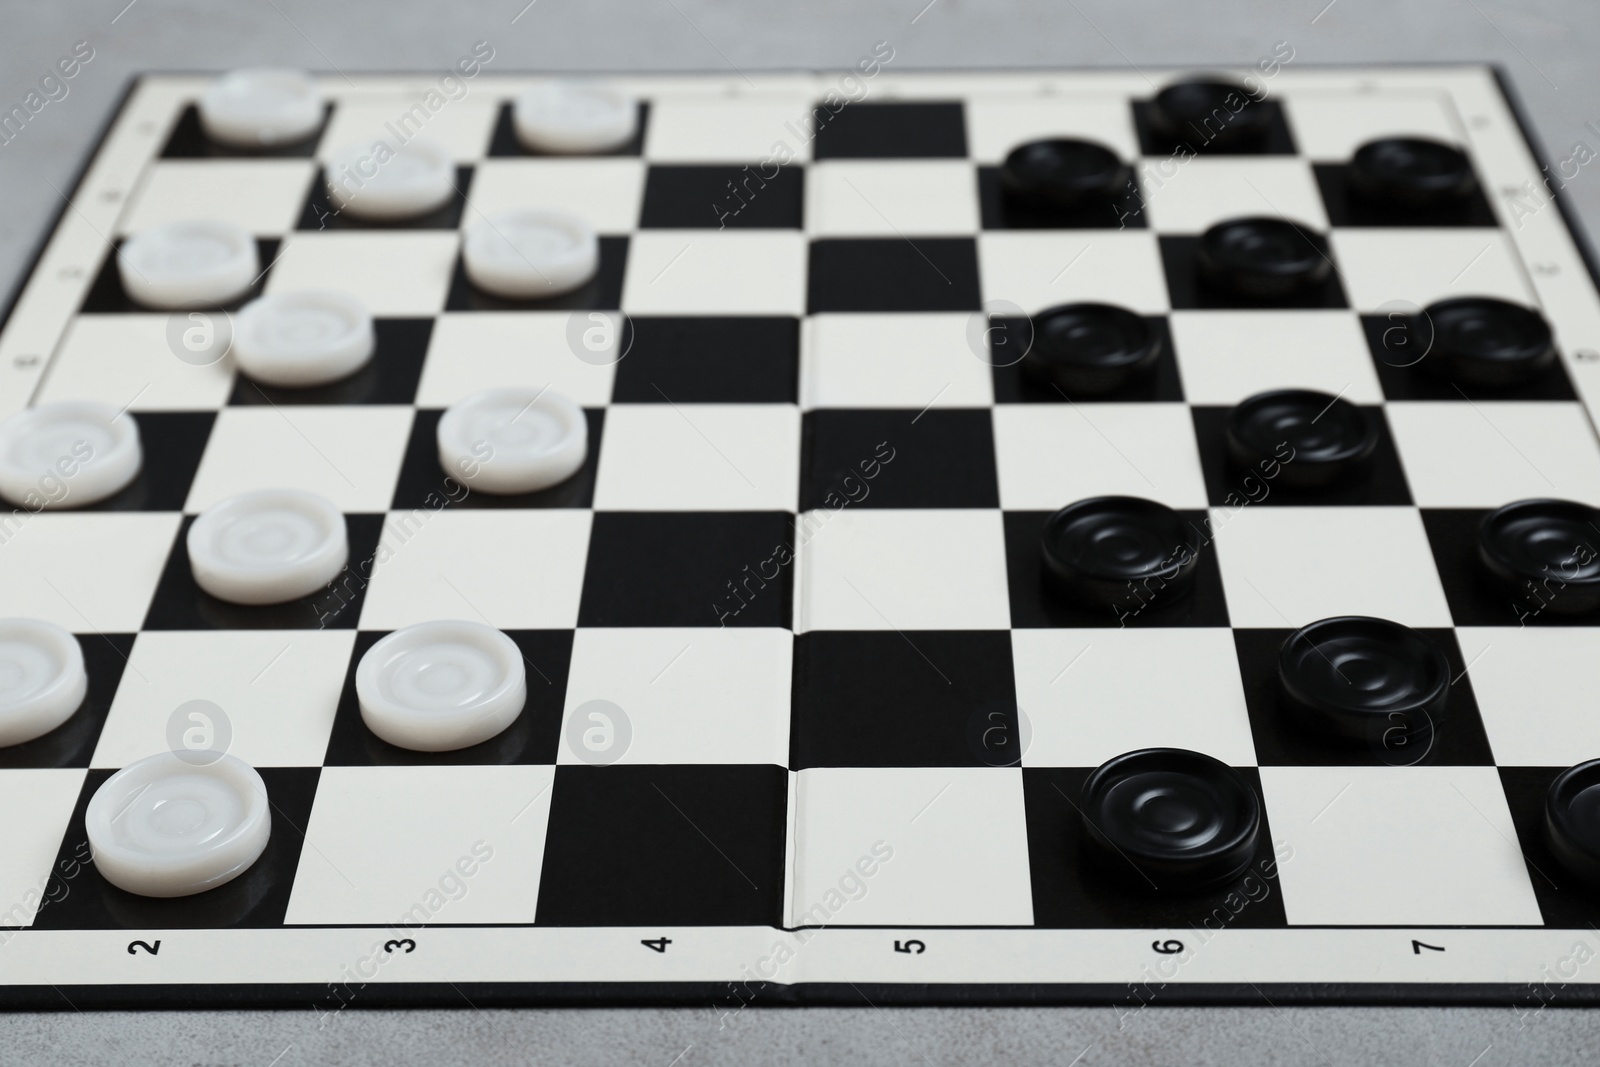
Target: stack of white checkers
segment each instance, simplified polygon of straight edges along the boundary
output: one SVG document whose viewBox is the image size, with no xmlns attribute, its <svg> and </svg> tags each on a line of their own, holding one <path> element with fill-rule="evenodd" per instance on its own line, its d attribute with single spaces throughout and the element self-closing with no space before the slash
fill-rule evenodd
<svg viewBox="0 0 1600 1067">
<path fill-rule="evenodd" d="M 225 752 L 184 750 L 155 754 L 123 768 L 98 788 L 87 809 L 87 832 L 97 868 L 109 882 L 129 892 L 156 897 L 186 896 L 222 885 L 246 871 L 268 847 L 271 823 L 265 785 L 255 769 Z M 356 686 L 362 718 L 373 734 L 390 744 L 422 752 L 450 751 L 485 742 L 512 725 L 527 699 L 522 655 L 505 633 L 478 623 L 442 619 L 397 630 L 375 644 L 357 665 Z M 206 508 L 189 529 L 186 545 L 194 580 L 205 593 L 238 606 L 278 605 L 320 592 L 343 573 L 350 555 L 345 518 L 335 504 L 315 493 L 281 487 L 240 493 Z M 0 499 L 32 511 L 82 507 L 114 497 L 140 478 L 143 456 L 136 417 L 99 402 L 61 402 L 35 406 L 0 422 Z M 438 456 L 443 471 L 485 494 L 525 494 L 553 487 L 581 469 L 588 454 L 587 422 L 578 404 L 547 389 L 496 388 L 471 395 L 448 410 L 437 425 Z M 343 291 L 285 291 L 251 300 L 233 315 L 227 352 L 249 379 L 281 390 L 311 389 L 348 378 L 379 358 L 371 312 L 360 299 Z M 140 306 L 164 310 L 221 310 L 246 297 L 264 272 L 255 239 L 238 225 L 189 218 L 144 229 L 121 245 L 116 264 L 126 295 Z M 465 231 L 462 260 L 472 285 L 502 299 L 537 301 L 588 285 L 599 267 L 599 242 L 589 222 L 553 207 L 530 205 L 480 218 Z M 85 701 L 88 685 L 82 650 L 71 632 L 31 619 L 0 619 L 0 747 L 31 741 L 66 723 Z M 457 195 L 453 159 L 443 146 L 417 137 L 395 151 L 381 142 L 351 144 L 330 157 L 326 170 L 329 197 L 340 213 L 377 226 L 427 215 Z M 326 105 L 314 78 L 291 70 L 240 70 L 219 78 L 198 100 L 202 128 L 211 140 L 259 150 L 306 139 L 321 127 Z M 530 149 L 548 153 L 608 151 L 634 138 L 638 107 L 633 97 L 599 86 L 551 81 L 524 92 L 513 110 L 517 136 Z"/>
</svg>

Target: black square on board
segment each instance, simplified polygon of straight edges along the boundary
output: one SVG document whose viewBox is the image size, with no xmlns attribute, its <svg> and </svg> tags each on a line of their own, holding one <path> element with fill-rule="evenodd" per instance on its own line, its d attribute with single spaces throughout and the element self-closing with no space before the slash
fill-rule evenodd
<svg viewBox="0 0 1600 1067">
<path fill-rule="evenodd" d="M 1343 308 L 1349 306 L 1336 268 L 1320 286 L 1282 299 L 1264 300 L 1243 297 L 1216 289 L 1200 281 L 1196 260 L 1200 240 L 1199 236 L 1179 236 L 1163 235 L 1158 239 L 1172 309 L 1179 310 L 1268 309 L 1273 308 L 1298 309 Z M 1302 230 L 1303 235 L 1331 262 L 1332 254 L 1325 236 Z"/>
<path fill-rule="evenodd" d="M 1548 609 L 1561 595 L 1559 577 L 1519 596 L 1495 583 L 1480 557 L 1478 526 L 1491 509 L 1422 509 L 1421 515 L 1453 622 L 1458 626 L 1596 626 L 1596 616 L 1564 614 Z M 1591 552 L 1600 550 L 1600 533 L 1594 545 L 1572 546 L 1574 553 L 1585 547 Z"/>
<path fill-rule="evenodd" d="M 1161 349 L 1155 364 L 1147 374 L 1110 393 L 1087 396 L 1069 394 L 1054 386 L 1040 384 L 1022 373 L 1021 356 L 997 350 L 996 344 L 1020 342 L 1025 353 L 1035 337 L 1029 320 L 994 316 L 989 319 L 990 359 L 996 403 L 1083 403 L 1087 404 L 1125 402 L 1183 402 L 1184 396 L 1176 356 L 1166 316 L 1144 316 Z"/>
<path fill-rule="evenodd" d="M 942 508 L 999 507 L 992 421 L 989 409 L 930 409 L 919 413 L 911 410 L 825 409 L 803 415 L 801 510 L 842 507 L 844 500 L 857 507 Z"/>
<path fill-rule="evenodd" d="M 794 542 L 793 516 L 783 512 L 601 512 L 594 513 L 579 615 L 579 626 L 791 626 Z"/>
<path fill-rule="evenodd" d="M 1023 774 L 1034 919 L 1036 927 L 1166 929 L 1189 931 L 1182 936 L 1190 952 L 1225 928 L 1283 928 L 1287 924 L 1268 814 L 1256 768 L 1235 768 L 1257 794 L 1262 814 L 1256 853 L 1246 871 L 1222 886 L 1194 893 L 1156 892 L 1135 867 L 1094 847 L 1084 832 L 1081 802 L 1083 786 L 1093 768 L 1024 768 Z"/>
<path fill-rule="evenodd" d="M 504 634 L 516 644 L 524 660 L 527 699 L 519 717 L 500 734 L 476 745 L 447 752 L 420 752 L 393 746 L 374 735 L 363 722 L 355 690 L 354 673 L 361 659 L 387 633 L 364 631 L 357 635 L 323 763 L 327 766 L 406 766 L 552 764 L 556 762 L 573 636 L 572 631 L 505 630 Z"/>
<path fill-rule="evenodd" d="M 972 238 L 831 238 L 811 242 L 808 272 L 808 306 L 810 313 L 861 311 L 973 311 L 981 309 L 976 243 Z"/>
<path fill-rule="evenodd" d="M 981 225 L 984 230 L 1097 229 L 1111 230 L 1148 228 L 1143 199 L 1136 185 L 1117 196 L 1093 197 L 1066 210 L 1046 211 L 1018 205 L 1007 200 L 1003 193 L 1000 166 L 981 166 L 977 175 Z"/>
<path fill-rule="evenodd" d="M 86 511 L 182 511 L 215 420 L 214 412 L 139 412 L 132 415 L 138 427 L 143 459 L 140 470 L 129 485 L 114 495 L 86 507 Z M 67 483 L 70 498 L 71 482 L 68 478 Z"/>
<path fill-rule="evenodd" d="M 603 434 L 604 410 L 584 409 L 588 431 L 588 449 L 583 466 L 565 481 L 543 490 L 520 494 L 493 494 L 475 490 L 441 466 L 437 434 L 438 424 L 444 412 L 436 409 L 418 409 L 415 414 L 392 503 L 394 510 L 405 512 L 417 509 L 424 514 L 458 508 L 476 509 L 591 508 Z M 409 521 L 402 515 L 395 520 L 402 523 Z"/>
<path fill-rule="evenodd" d="M 1338 481 L 1323 487 L 1297 488 L 1283 483 L 1284 463 L 1262 469 L 1242 469 L 1230 458 L 1226 437 L 1230 407 L 1196 407 L 1192 409 L 1202 469 L 1209 502 L 1213 507 L 1274 506 L 1407 506 L 1413 501 L 1383 409 L 1379 406 L 1357 406 L 1361 414 L 1378 432 L 1378 445 L 1363 466 Z"/>
<path fill-rule="evenodd" d="M 1391 315 L 1361 315 L 1362 326 L 1384 396 L 1388 400 L 1445 400 L 1456 401 L 1505 400 L 1537 400 L 1574 401 L 1577 397 L 1563 364 L 1559 359 L 1534 380 L 1517 385 L 1490 390 L 1480 386 L 1462 386 L 1430 371 L 1428 361 L 1428 339 L 1416 337 L 1405 313 L 1398 311 Z"/>
<path fill-rule="evenodd" d="M 592 158 L 640 156 L 649 118 L 649 104 L 641 101 L 638 105 L 638 119 L 634 137 L 624 145 L 605 153 L 557 154 L 531 151 L 522 145 L 516 135 L 512 103 L 502 104 L 498 112 L 488 151 L 489 158 L 523 157 Z"/>
<path fill-rule="evenodd" d="M 1280 685 L 1277 672 L 1279 650 L 1293 630 L 1242 629 L 1234 631 L 1235 645 L 1259 766 L 1434 766 L 1493 765 L 1493 756 L 1454 632 L 1449 629 L 1418 629 L 1419 634 L 1446 655 L 1453 680 L 1443 714 L 1435 724 L 1433 740 L 1370 746 L 1344 744 L 1300 727 L 1280 706 Z"/>
<path fill-rule="evenodd" d="M 375 344 L 372 359 L 352 376 L 325 385 L 308 388 L 286 388 L 260 384 L 240 374 L 236 377 L 229 405 L 350 405 L 373 404 L 408 405 L 413 402 L 427 352 L 433 319 L 374 319 Z"/>
<path fill-rule="evenodd" d="M 539 300 L 510 300 L 480 291 L 471 284 L 459 254 L 455 265 L 445 307 L 446 311 L 615 310 L 620 306 L 628 249 L 627 236 L 599 236 L 599 264 L 595 277 L 582 287 L 556 297 Z"/>
<path fill-rule="evenodd" d="M 1201 510 L 1179 512 L 1201 535 L 1202 548 L 1195 570 L 1192 588 L 1181 597 L 1167 601 L 1147 600 L 1131 589 L 1125 601 L 1114 606 L 1085 606 L 1066 600 L 1043 584 L 1040 541 L 1049 512 L 1007 512 L 1003 515 L 1012 628 L 1112 628 L 1229 626 L 1226 601 L 1207 514 Z"/>
<path fill-rule="evenodd" d="M 215 142 L 204 133 L 197 106 L 190 104 L 182 111 L 160 155 L 164 159 L 235 158 L 313 158 L 333 109 L 333 104 L 327 105 L 322 124 L 305 138 L 291 143 L 257 149 L 248 149 Z"/>
<path fill-rule="evenodd" d="M 88 767 L 135 641 L 134 634 L 77 634 L 76 638 L 83 652 L 88 685 L 84 701 L 68 720 L 50 732 L 29 741 L 0 748 L 0 769 Z"/>
<path fill-rule="evenodd" d="M 134 302 L 123 287 L 117 262 L 117 258 L 122 242 L 120 238 L 108 251 L 100 269 L 89 289 L 79 313 L 150 313 L 154 310 Z M 277 257 L 280 244 L 279 239 L 257 237 L 256 241 L 258 257 L 262 270 L 248 291 L 222 306 L 222 310 L 235 311 L 260 296 L 264 289 L 268 274 Z M 187 309 L 170 314 L 201 315 L 208 309 Z"/>
<path fill-rule="evenodd" d="M 795 403 L 798 391 L 799 321 L 791 317 L 728 317 L 678 316 L 632 318 L 633 343 L 617 366 L 612 401 L 620 403 Z"/>
<path fill-rule="evenodd" d="M 469 166 L 457 166 L 453 194 L 442 206 L 425 214 L 397 219 L 371 219 L 360 217 L 334 204 L 329 194 L 325 169 L 320 169 L 312 183 L 295 228 L 302 231 L 421 230 L 432 229 L 453 230 L 461 226 L 474 169 Z M 351 176 L 341 188 L 341 196 L 348 194 L 349 202 L 359 204 L 360 192 L 359 177 Z"/>
<path fill-rule="evenodd" d="M 791 761 L 795 769 L 811 767 L 955 767 L 1011 764 L 984 745 L 985 730 L 999 724 L 1008 736 L 1018 728 L 1010 638 L 1008 631 L 815 631 L 795 637 Z"/>
<path fill-rule="evenodd" d="M 195 516 L 185 516 L 148 609 L 142 630 L 293 629 L 355 629 L 375 564 L 375 556 L 385 517 L 381 515 L 345 514 L 350 560 L 340 575 L 323 590 L 306 597 L 276 605 L 246 606 L 222 601 L 201 590 L 195 582 L 187 552 L 186 538 Z"/>
<path fill-rule="evenodd" d="M 1132 103 L 1141 156 L 1176 157 L 1180 162 L 1197 155 L 1233 156 L 1242 155 L 1295 155 L 1296 147 L 1281 102 L 1269 99 L 1251 99 L 1245 106 L 1266 114 L 1265 128 L 1261 137 L 1251 142 L 1232 145 L 1215 143 L 1216 126 L 1208 123 L 1200 127 L 1192 127 L 1179 138 L 1165 137 L 1153 128 L 1150 118 L 1155 104 L 1148 100 L 1137 100 Z"/>
<path fill-rule="evenodd" d="M 1600 895 L 1580 881 L 1563 867 L 1548 846 L 1544 830 L 1545 803 L 1550 785 L 1565 768 L 1523 767 L 1499 767 L 1499 774 L 1520 849 L 1527 866 L 1529 878 L 1546 927 L 1587 931 L 1600 927 Z M 1559 1004 L 1559 988 L 1557 984 L 1555 1002 Z"/>
<path fill-rule="evenodd" d="M 794 166 L 765 168 L 760 165 L 659 165 L 650 165 L 644 189 L 640 228 L 698 229 L 801 228 L 803 224 L 804 168 Z"/>
<path fill-rule="evenodd" d="M 539 926 L 781 926 L 787 817 L 787 774 L 782 767 L 741 765 L 620 765 L 607 767 L 561 766 L 555 770 L 536 916 Z"/>
<path fill-rule="evenodd" d="M 1318 163 L 1313 169 L 1331 226 L 1348 228 L 1365 227 L 1468 227 L 1493 228 L 1498 226 L 1498 221 L 1480 186 L 1466 199 L 1437 208 L 1419 208 L 1403 204 L 1375 205 L 1350 192 L 1348 165 L 1335 163 Z"/>
<path fill-rule="evenodd" d="M 813 153 L 815 159 L 922 158 L 960 158 L 968 155 L 963 103 L 955 102 L 846 103 L 836 110 L 821 102 L 812 109 L 816 130 Z"/>
<path fill-rule="evenodd" d="M 43 903 L 33 923 L 33 929 L 60 930 L 128 929 L 133 930 L 267 928 L 282 927 L 318 782 L 321 768 L 283 768 L 257 767 L 267 790 L 272 826 L 267 848 L 253 866 L 225 885 L 191 896 L 158 899 L 129 893 L 106 882 L 94 868 L 85 831 L 85 809 L 97 789 L 115 772 L 108 770 L 89 770 L 46 885 Z"/>
</svg>

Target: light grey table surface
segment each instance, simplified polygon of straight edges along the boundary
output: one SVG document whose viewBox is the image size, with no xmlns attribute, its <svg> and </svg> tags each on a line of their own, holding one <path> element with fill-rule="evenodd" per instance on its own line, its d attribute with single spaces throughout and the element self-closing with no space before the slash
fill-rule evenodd
<svg viewBox="0 0 1600 1067">
<path fill-rule="evenodd" d="M 822 0 L 812 3 L 743 0 L 506 0 L 438 3 L 305 0 L 82 0 L 71 3 L 0 2 L 0 110 L 9 110 L 74 42 L 89 40 L 96 58 L 22 135 L 0 147 L 0 293 L 12 290 L 131 75 L 144 70 L 216 70 L 267 63 L 349 71 L 441 70 L 476 39 L 494 44 L 496 70 L 765 70 L 848 67 L 883 39 L 896 47 L 895 69 L 1026 66 L 1208 66 L 1251 63 L 1285 39 L 1296 48 L 1296 64 L 1491 60 L 1507 71 L 1549 159 L 1567 156 L 1576 141 L 1600 150 L 1600 8 L 1588 0 L 1244 0 L 1142 4 L 1113 0 Z M 1112 1009 L 835 1009 L 747 1011 L 724 1023 L 713 1010 L 557 1010 L 347 1011 L 320 1022 L 314 1011 L 260 1013 L 80 1013 L 0 1016 L 0 1064 L 48 1063 L 297 1065 L 302 1064 L 642 1064 L 664 1067 L 830 1063 L 947 1065 L 1004 1062 L 1098 1065 L 1407 1064 L 1460 1067 L 1592 1065 L 1600 1060 L 1600 1014 L 1558 1008 L 1544 1010 L 1324 1008 L 1150 1009 L 1121 1020 Z M 1582 169 L 1567 190 L 1586 228 L 1600 233 L 1600 167 Z"/>
</svg>

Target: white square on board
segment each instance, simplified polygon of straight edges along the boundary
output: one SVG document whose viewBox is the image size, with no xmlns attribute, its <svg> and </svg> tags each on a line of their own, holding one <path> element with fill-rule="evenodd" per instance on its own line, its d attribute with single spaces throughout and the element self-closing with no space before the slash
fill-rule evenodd
<svg viewBox="0 0 1600 1067">
<path fill-rule="evenodd" d="M 1600 757 L 1600 715 L 1594 714 L 1594 694 L 1600 691 L 1600 657 L 1595 656 L 1600 631 L 1592 627 L 1534 627 L 1458 628 L 1456 633 L 1484 727 L 1498 766 L 1565 767 Z"/>
<path fill-rule="evenodd" d="M 178 513 L 134 512 L 44 512 L 33 514 L 8 508 L 0 512 L 0 588 L 5 590 L 6 615 L 42 619 L 78 633 L 132 633 L 140 629 L 182 519 Z"/>
<path fill-rule="evenodd" d="M 486 160 L 475 167 L 463 227 L 500 210 L 537 206 L 558 208 L 582 217 L 600 233 L 628 233 L 638 227 L 645 177 L 645 164 L 637 158 L 575 159 L 550 158 L 498 159 Z"/>
<path fill-rule="evenodd" d="M 1186 400 L 1191 404 L 1231 406 L 1257 392 L 1284 388 L 1315 389 L 1357 404 L 1379 404 L 1384 398 L 1358 315 L 1346 310 L 1246 311 L 1174 311 L 1169 321 Z"/>
<path fill-rule="evenodd" d="M 0 822 L 0 909 L 0 927 L 29 927 L 41 906 L 49 906 L 50 897 L 60 898 L 59 879 L 64 879 L 68 872 L 55 872 L 57 857 L 87 773 L 84 769 L 7 769 L 0 770 L 0 809 L 10 813 L 26 813 L 26 818 L 12 817 Z M 90 860 L 86 841 L 73 843 L 67 857 L 81 864 Z M 50 886 L 52 873 L 58 874 L 58 885 Z M 67 893 L 77 888 L 68 883 Z"/>
<path fill-rule="evenodd" d="M 1148 231 L 1085 231 L 1063 230 L 1042 232 L 983 232 L 977 240 L 983 300 L 1010 302 L 1030 315 L 1057 305 L 1082 302 L 1102 302 L 1120 305 L 1144 313 L 1162 313 L 1169 309 L 1169 298 L 1156 236 Z"/>
<path fill-rule="evenodd" d="M 329 767 L 322 770 L 285 919 L 290 924 L 369 924 L 417 929 L 421 925 L 532 923 L 536 909 L 554 772 L 552 766 L 425 766 L 417 767 Z"/>
<path fill-rule="evenodd" d="M 429 511 L 420 509 L 388 515 L 359 625 L 366 630 L 388 630 L 435 619 L 466 619 L 505 629 L 569 629 L 575 627 L 586 561 L 592 513 L 578 509 Z"/>
<path fill-rule="evenodd" d="M 804 408 L 925 408 L 988 407 L 994 402 L 992 365 L 975 353 L 967 335 L 972 315 L 960 313 L 845 313 L 808 316 L 802 327 L 800 389 Z"/>
<path fill-rule="evenodd" d="M 441 143 L 458 163 L 468 163 L 485 157 L 499 107 L 487 95 L 469 98 L 472 83 L 457 79 L 466 89 L 466 93 L 457 92 L 458 99 L 451 99 L 442 91 L 430 100 L 423 94 L 368 97 L 342 103 L 335 110 L 316 151 L 318 160 L 325 160 L 353 143 L 367 144 L 380 139 L 393 148 L 419 137 Z"/>
<path fill-rule="evenodd" d="M 987 509 L 853 509 L 847 506 L 839 511 L 817 510 L 800 515 L 800 566 L 796 582 L 797 630 L 937 630 L 1006 629 L 1009 625 L 1009 602 L 1001 512 Z"/>
<path fill-rule="evenodd" d="M 873 236 L 972 235 L 979 230 L 976 172 L 967 160 L 831 160 L 811 165 L 806 172 L 806 228 L 813 236 Z"/>
<path fill-rule="evenodd" d="M 793 404 L 650 404 L 612 404 L 606 414 L 593 506 L 602 510 L 666 510 L 793 511 L 797 506 L 800 460 L 800 414 Z"/>
<path fill-rule="evenodd" d="M 993 414 L 1001 505 L 1008 510 L 1056 510 L 1082 498 L 1100 495 L 1129 495 L 1149 498 L 1176 508 L 1204 508 L 1207 500 L 1189 406 L 1179 403 L 1062 403 L 1056 404 L 998 404 Z"/>
<path fill-rule="evenodd" d="M 321 766 L 354 644 L 354 630 L 245 631 L 146 631 L 138 635 L 97 744 L 91 766 L 117 768 L 170 746 L 169 721 L 180 706 L 194 699 L 215 703 L 226 720 L 226 727 L 213 723 L 214 738 L 223 730 L 232 738 L 225 750 L 256 767 Z"/>
<path fill-rule="evenodd" d="M 649 230 L 635 233 L 630 239 L 622 301 L 623 310 L 631 313 L 800 315 L 803 311 L 808 250 L 804 236 L 798 231 Z"/>
<path fill-rule="evenodd" d="M 965 108 L 969 153 L 975 161 L 985 164 L 1000 164 L 1013 148 L 1031 141 L 1066 137 L 1097 142 L 1114 151 L 1124 160 L 1131 160 L 1140 153 L 1128 99 L 1120 96 L 1095 97 L 1076 94 L 1072 96 L 969 99 Z"/>
<path fill-rule="evenodd" d="M 1395 402 L 1387 407 L 1388 420 L 1414 498 L 1419 506 L 1495 508 L 1518 499 L 1554 496 L 1600 506 L 1600 457 L 1593 428 L 1578 402 L 1461 401 Z"/>
<path fill-rule="evenodd" d="M 184 508 L 197 513 L 234 494 L 254 489 L 293 488 L 318 493 L 346 512 L 380 513 L 389 509 L 414 414 L 410 407 L 372 405 L 355 407 L 270 405 L 223 408 L 218 414 Z"/>
<path fill-rule="evenodd" d="M 1217 222 L 1238 217 L 1279 216 L 1321 232 L 1328 226 L 1326 211 L 1309 163 L 1300 157 L 1217 157 L 1184 160 L 1170 176 L 1162 170 L 1148 175 L 1141 170 L 1141 192 L 1151 226 L 1161 233 L 1200 234 Z"/>
<path fill-rule="evenodd" d="M 231 356 L 201 367 L 179 359 L 168 344 L 168 314 L 96 314 L 78 316 L 71 321 L 38 395 L 38 402 L 65 400 L 96 400 L 133 411 L 217 410 L 226 403 L 234 382 L 234 363 Z M 187 321 L 185 328 L 216 329 L 209 312 L 179 312 Z"/>
<path fill-rule="evenodd" d="M 1033 917 L 1021 770 L 1013 768 L 818 768 L 799 771 L 796 793 L 793 924 L 839 926 L 1030 925 Z"/>
<path fill-rule="evenodd" d="M 595 327 L 615 328 L 615 320 L 592 320 L 602 312 L 482 312 L 444 313 L 435 319 L 415 402 L 425 408 L 444 408 L 480 390 L 515 386 L 548 387 L 586 407 L 603 407 L 610 401 L 616 364 L 595 365 L 579 359 L 568 344 L 568 331 L 571 320 L 577 317 L 579 331 Z"/>
<path fill-rule="evenodd" d="M 1231 629 L 1218 627 L 1198 629 L 1171 628 L 1054 630 L 1042 629 L 1013 630 L 1012 645 L 1017 701 L 1031 728 L 1031 739 L 1021 759 L 1024 767 L 1095 767 L 1117 755 L 1140 748 L 1175 747 L 1203 752 L 1233 766 L 1254 766 L 1256 757 Z"/>
<path fill-rule="evenodd" d="M 1335 261 L 1350 305 L 1362 312 L 1400 309 L 1412 311 L 1437 301 L 1468 296 L 1490 296 L 1530 306 L 1536 302 L 1506 236 L 1497 230 L 1472 228 L 1432 228 L 1376 229 L 1335 229 L 1329 234 Z"/>
<path fill-rule="evenodd" d="M 804 94 L 777 93 L 773 94 L 744 94 L 734 97 L 679 97 L 652 102 L 644 147 L 645 157 L 654 162 L 772 164 L 810 159 L 811 149 L 811 108 L 817 101 Z"/>
<path fill-rule="evenodd" d="M 1539 925 L 1542 920 L 1495 766 L 1451 767 L 1263 767 L 1260 771 L 1270 823 L 1278 853 L 1287 919 L 1293 925 Z"/>
<path fill-rule="evenodd" d="M 1341 615 L 1372 615 L 1415 627 L 1449 627 L 1452 621 L 1419 512 L 1412 507 L 1257 507 L 1247 505 L 1237 510 L 1211 508 L 1212 530 L 1233 627 L 1298 628 L 1316 620 Z"/>
<path fill-rule="evenodd" d="M 395 317 L 428 317 L 443 309 L 457 256 L 460 235 L 454 231 L 368 232 L 296 232 L 287 237 L 267 277 L 266 292 L 273 293 L 309 288 L 339 289 L 364 301 L 372 315 Z"/>
<path fill-rule="evenodd" d="M 205 219 L 231 223 L 259 236 L 276 236 L 295 228 L 316 171 L 314 162 L 302 159 L 209 159 L 201 160 L 157 160 L 153 162 L 118 232 L 129 235 L 168 222 Z"/>
<path fill-rule="evenodd" d="M 643 628 L 580 628 L 575 633 L 564 708 L 564 723 L 590 700 L 606 700 L 620 707 L 628 717 L 632 735 L 627 748 L 616 760 L 623 764 L 765 764 L 788 765 L 793 636 L 787 629 L 730 627 L 661 629 Z M 565 728 L 557 763 L 591 762 L 590 753 L 573 750 L 573 731 Z"/>
<path fill-rule="evenodd" d="M 1446 93 L 1426 90 L 1383 90 L 1378 92 L 1288 89 L 1280 94 L 1301 154 L 1314 160 L 1346 162 L 1363 143 L 1384 137 L 1419 136 L 1459 145 L 1464 137 L 1451 116 L 1451 105 Z"/>
</svg>

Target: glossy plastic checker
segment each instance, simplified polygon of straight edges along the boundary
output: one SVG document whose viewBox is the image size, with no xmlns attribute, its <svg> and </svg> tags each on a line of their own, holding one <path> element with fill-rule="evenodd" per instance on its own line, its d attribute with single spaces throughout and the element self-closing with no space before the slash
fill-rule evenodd
<svg viewBox="0 0 1600 1067">
<path fill-rule="evenodd" d="M 49 237 L 0 334 L 0 414 L 52 399 L 99 399 L 134 412 L 147 446 L 144 474 L 119 497 L 79 511 L 0 514 L 0 615 L 45 618 L 77 633 L 91 673 L 88 703 L 54 734 L 0 753 L 0 1003 L 14 1006 L 399 1004 L 752 1003 L 1504 1001 L 1557 982 L 1566 1001 L 1591 1000 L 1600 900 L 1564 876 L 1538 834 L 1544 788 L 1562 768 L 1600 754 L 1600 628 L 1510 609 L 1475 584 L 1472 531 L 1485 511 L 1526 496 L 1600 502 L 1600 298 L 1494 72 L 1478 68 L 1284 69 L 1266 83 L 1274 130 L 1263 151 L 1177 160 L 1149 137 L 1148 100 L 1171 73 L 915 74 L 889 67 L 870 77 L 756 75 L 616 78 L 642 99 L 640 138 L 608 157 L 533 157 L 512 138 L 508 102 L 531 80 L 485 72 L 437 109 L 415 108 L 437 77 L 326 77 L 327 124 L 303 149 L 250 158 L 209 147 L 192 111 L 204 78 L 146 77 L 135 83 Z M 350 382 L 297 393 L 174 357 L 168 316 L 132 306 L 117 284 L 112 245 L 148 225 L 193 216 L 225 218 L 258 236 L 266 294 L 317 285 L 353 291 L 376 315 L 377 357 Z M 149 901 L 109 887 L 87 859 L 84 806 L 113 769 L 171 746 L 174 709 L 200 698 L 222 710 L 231 752 L 260 769 L 271 799 L 272 843 L 250 874 L 200 897 Z M 1247 877 L 1214 893 L 1168 898 L 1110 888 L 1080 850 L 1079 793 L 1090 770 L 1118 753 L 1151 745 L 1199 749 L 1239 769 L 1263 801 L 1263 846 Z M 1416 626 L 1448 653 L 1455 681 L 1440 742 L 1416 756 L 1332 750 L 1293 731 L 1274 710 L 1274 654 L 1294 627 L 1349 612 Z M 481 621 L 507 632 L 526 658 L 529 702 L 508 732 L 460 753 L 409 753 L 365 730 L 353 694 L 354 663 L 384 633 L 438 617 Z M 1186 602 L 1122 616 L 1067 608 L 1040 590 L 1037 535 L 1048 512 L 1096 493 L 1154 498 L 1216 531 Z M 316 491 L 346 513 L 353 565 L 325 594 L 278 608 L 233 608 L 198 592 L 181 537 L 199 511 L 234 492 L 276 486 Z M 1377 412 L 1383 432 L 1366 488 L 1309 502 L 1238 484 L 1223 461 L 1226 409 L 1252 393 L 1286 385 L 1320 389 Z M 479 389 L 547 384 L 586 408 L 591 458 L 569 483 L 526 498 L 488 498 L 444 477 L 433 441 L 442 409 Z M 1093 300 L 1136 309 L 1170 342 L 1151 384 L 1136 396 L 1096 402 L 1040 393 L 983 346 L 984 311 Z M 1556 330 L 1563 366 L 1535 387 L 1481 398 L 1419 379 L 1383 358 L 1390 310 L 1470 293 L 1537 305 Z M 582 214 L 602 234 L 599 277 L 577 293 L 531 309 L 476 294 L 460 268 L 460 229 L 484 213 L 531 203 Z M 1196 235 L 1221 218 L 1286 214 L 1325 234 L 1338 273 L 1310 306 L 1265 310 L 1219 306 L 1191 283 Z M 322 159 L 405 115 L 457 155 L 459 198 L 413 226 L 363 227 L 331 215 L 318 178 Z M 1059 229 L 1018 228 L 1000 208 L 997 168 L 1009 148 L 1044 135 L 1086 136 L 1136 162 L 1140 192 L 1117 217 Z M 1459 226 L 1374 227 L 1341 197 L 1342 167 L 1361 142 L 1403 132 L 1464 145 L 1484 192 Z M 581 358 L 571 339 L 598 311 L 629 315 L 633 347 L 614 365 Z"/>
</svg>

